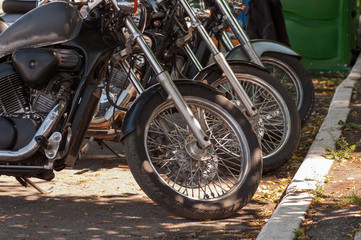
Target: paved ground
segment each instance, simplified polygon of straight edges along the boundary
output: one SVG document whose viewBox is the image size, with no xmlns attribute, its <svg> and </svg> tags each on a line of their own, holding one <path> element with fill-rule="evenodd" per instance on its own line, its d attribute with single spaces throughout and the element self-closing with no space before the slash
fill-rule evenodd
<svg viewBox="0 0 361 240">
<path fill-rule="evenodd" d="M 189 221 L 172 215 L 153 203 L 141 190 L 134 180 L 124 160 L 117 158 L 109 151 L 101 149 L 94 143 L 90 150 L 74 169 L 69 169 L 56 173 L 56 178 L 51 182 L 34 180 L 43 190 L 52 189 L 47 195 L 41 195 L 33 188 L 24 188 L 12 178 L 0 176 L 0 230 L 2 239 L 117 239 L 121 238 L 144 239 L 244 239 L 254 238 L 253 234 L 248 237 L 243 233 L 252 230 L 250 223 L 259 217 L 254 210 L 262 206 L 262 202 L 251 202 L 234 217 L 217 221 Z M 288 194 L 282 205 L 286 205 L 286 213 L 296 209 L 297 215 L 290 215 L 286 218 L 282 217 L 278 219 L 273 229 L 277 234 L 282 228 L 284 235 L 272 239 L 293 239 L 293 231 L 298 225 L 308 207 L 308 202 L 312 196 Z M 285 228 L 283 223 L 290 223 L 292 218 L 298 219 L 291 229 Z M 314 182 L 310 175 L 306 175 L 306 182 Z M 262 234 L 268 239 L 267 226 Z M 296 206 L 301 206 L 301 212 Z M 286 203 L 291 200 L 291 205 Z M 272 225 L 271 219 L 268 225 Z M 303 170 L 307 172 L 307 167 Z"/>
<path fill-rule="evenodd" d="M 55 179 L 51 182 L 33 180 L 44 190 L 53 189 L 47 195 L 41 195 L 32 187 L 24 188 L 13 178 L 0 176 L 0 239 L 117 239 L 121 238 L 142 239 L 183 239 L 196 237 L 206 239 L 237 239 L 237 233 L 245 228 L 250 218 L 255 218 L 250 209 L 255 208 L 252 204 L 243 209 L 238 215 L 232 218 L 219 221 L 206 221 L 200 222 L 187 220 L 172 215 L 153 203 L 139 188 L 124 161 L 114 157 L 109 151 L 101 150 L 94 144 L 90 152 L 80 161 L 74 169 L 67 169 L 57 173 Z"/>
<path fill-rule="evenodd" d="M 356 81 L 361 79 L 361 56 L 359 56 L 357 61 L 348 77 L 337 88 L 332 101 L 327 115 L 306 157 L 287 189 L 284 197 L 276 209 L 271 218 L 263 228 L 256 240 L 283 239 L 293 240 L 295 236 L 295 230 L 299 228 L 302 221 L 307 211 L 314 196 L 311 192 L 313 191 L 323 183 L 332 165 L 333 161 L 324 157 L 327 148 L 333 148 L 341 133 L 341 125 L 337 124 L 340 121 L 346 122 L 349 111 L 349 105 L 353 87 Z"/>
<path fill-rule="evenodd" d="M 69 169 L 56 173 L 56 178 L 51 182 L 34 180 L 43 190 L 52 189 L 47 195 L 41 195 L 33 188 L 24 188 L 12 178 L 0 176 L 0 230 L 2 239 L 117 239 L 121 238 L 144 239 L 245 239 L 255 238 L 254 234 L 248 236 L 243 233 L 257 228 L 249 224 L 259 218 L 255 209 L 262 207 L 262 201 L 254 200 L 234 217 L 217 221 L 206 221 L 200 222 L 186 220 L 172 215 L 153 203 L 141 190 L 134 180 L 124 160 L 117 158 L 109 151 L 101 149 L 94 143 L 90 150 L 74 169 Z M 275 223 L 273 232 L 286 234 L 277 236 L 272 239 L 293 239 L 293 229 L 297 228 L 312 196 L 304 193 L 300 195 L 288 194 L 281 206 L 286 204 L 286 213 L 296 211 L 297 215 L 289 215 L 278 219 Z M 267 227 L 258 238 L 271 239 Z M 305 178 L 307 183 L 314 182 L 312 176 L 297 175 Z M 291 223 L 291 229 L 284 227 L 284 223 Z M 293 218 L 297 219 L 296 224 L 289 220 Z M 307 172 L 307 167 L 302 171 Z M 272 219 L 268 225 L 272 225 Z M 291 200 L 290 204 L 286 202 Z"/>
</svg>

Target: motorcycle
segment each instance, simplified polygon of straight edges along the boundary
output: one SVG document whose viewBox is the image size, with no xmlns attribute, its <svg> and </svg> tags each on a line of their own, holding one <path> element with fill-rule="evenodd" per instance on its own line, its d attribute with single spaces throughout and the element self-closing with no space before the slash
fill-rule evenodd
<svg viewBox="0 0 361 240">
<path fill-rule="evenodd" d="M 275 82 L 264 69 L 248 62 L 232 60 L 228 66 L 220 52 L 216 48 L 198 19 L 207 20 L 209 15 L 203 1 L 191 1 L 189 7 L 184 0 L 182 8 L 187 9 L 186 14 L 182 13 L 177 16 L 177 21 L 166 21 L 170 14 L 174 15 L 179 5 L 165 1 L 148 1 L 143 3 L 148 8 L 144 10 L 147 14 L 142 27 L 150 37 L 147 41 L 158 47 L 155 51 L 157 57 L 172 75 L 177 78 L 182 77 L 193 78 L 198 81 L 202 81 L 215 87 L 226 94 L 229 99 L 243 110 L 257 132 L 257 136 L 262 147 L 263 159 L 263 172 L 265 173 L 277 170 L 283 164 L 291 158 L 297 147 L 300 136 L 299 116 L 291 99 L 279 83 Z M 111 99 L 117 98 L 117 92 L 108 97 L 104 89 L 99 104 L 97 118 L 93 119 L 87 131 L 86 136 L 89 140 L 82 149 L 82 153 L 86 152 L 90 142 L 94 140 L 108 148 L 119 157 L 125 157 L 123 153 L 115 152 L 105 141 L 120 141 L 116 123 L 119 115 L 124 115 L 124 112 L 120 112 L 110 104 Z M 173 26 L 178 25 L 178 29 L 187 29 L 191 23 L 187 22 L 181 26 L 182 19 L 187 17 L 192 16 L 193 22 L 198 27 L 191 27 L 189 31 L 184 31 L 173 37 L 173 45 L 167 46 L 167 40 L 172 33 Z M 170 60 L 171 52 L 182 47 L 184 52 L 188 57 L 188 61 Z M 241 103 L 239 92 L 243 90 L 234 83 L 238 81 L 250 97 L 251 103 Z M 208 60 L 212 51 L 213 56 L 218 56 L 220 60 L 216 60 L 218 64 L 203 67 Z M 149 79 L 153 68 L 149 67 L 141 73 L 140 78 Z M 256 118 L 252 117 L 252 110 L 248 107 L 252 105 L 257 105 L 258 114 Z M 196 29 L 202 34 L 202 41 L 197 40 L 198 35 Z M 190 47 L 189 41 L 196 41 L 196 47 Z M 163 39 L 159 40 L 155 34 L 162 34 Z M 193 53 L 192 48 L 196 48 L 199 52 Z M 157 22 L 160 26 L 152 25 L 153 21 Z M 196 72 L 193 71 L 192 66 L 196 66 Z M 179 67 L 185 65 L 181 72 Z M 203 46 L 211 46 L 209 50 Z M 15 0 L 6 0 L 10 3 Z M 141 65 L 145 65 L 141 59 Z M 111 77 L 116 79 L 120 77 Z"/>
<path fill-rule="evenodd" d="M 161 61 L 163 65 L 175 78 L 184 77 L 191 77 L 198 81 L 202 81 L 215 87 L 226 94 L 229 99 L 243 110 L 255 129 L 262 148 L 263 158 L 263 172 L 265 173 L 277 170 L 283 164 L 291 158 L 297 147 L 300 136 L 299 116 L 296 112 L 297 110 L 287 92 L 263 69 L 249 62 L 231 61 L 229 67 L 206 32 L 199 19 L 206 20 L 210 18 L 202 1 L 191 1 L 189 6 L 186 1 L 175 2 L 160 1 L 146 1 L 142 5 L 146 6 L 146 17 L 142 27 L 150 38 L 146 42 L 153 42 L 153 46 L 158 46 L 155 50 L 156 57 Z M 109 103 L 118 95 L 115 90 L 109 97 L 104 88 L 100 101 L 98 113 L 89 126 L 86 137 L 91 140 L 95 139 L 99 143 L 104 145 L 114 152 L 117 156 L 124 157 L 124 155 L 114 151 L 106 144 L 106 140 L 119 141 L 117 118 L 125 115 L 123 111 L 119 111 Z M 242 104 L 239 91 L 232 81 L 240 83 L 249 96 L 251 103 Z M 151 79 L 152 68 L 148 66 L 143 72 L 140 77 L 146 85 Z M 221 60 L 215 60 L 218 64 L 203 67 L 205 60 L 209 59 L 208 51 Z M 140 70 L 145 64 L 144 57 L 136 54 L 140 63 L 135 67 Z M 199 52 L 194 54 L 190 45 L 190 41 L 195 41 Z M 119 72 L 109 79 L 118 79 L 119 84 L 114 84 L 121 86 L 122 78 Z M 258 114 L 256 118 L 252 116 L 252 109 L 243 106 L 256 106 Z M 194 26 L 186 29 L 192 24 L 183 20 L 191 15 Z M 179 57 L 184 58 L 183 54 L 188 55 L 188 61 L 179 61 Z M 81 152 L 85 153 L 90 141 L 89 140 Z M 198 35 L 196 29 L 202 34 L 201 42 Z M 174 49 L 180 49 L 184 53 L 174 52 Z M 180 6 L 188 11 L 178 11 Z M 197 71 L 193 73 L 192 66 L 196 66 Z M 201 45 L 211 46 L 209 50 Z M 178 28 L 174 34 L 173 30 L 174 26 Z M 172 38 L 171 45 L 166 42 Z M 172 57 L 172 51 L 176 56 Z M 178 70 L 185 65 L 181 71 Z M 152 24 L 154 21 L 158 25 Z M 158 40 L 161 35 L 162 39 Z"/>
<path fill-rule="evenodd" d="M 199 10 L 199 6 L 190 6 L 186 1 L 181 0 L 177 1 L 151 1 L 147 7 L 149 19 L 145 20 L 148 24 L 144 32 L 153 44 L 156 57 L 162 62 L 163 66 L 177 78 L 186 76 L 198 81 L 205 82 L 225 93 L 232 102 L 249 115 L 232 84 L 229 75 L 236 78 L 251 100 L 251 104 L 255 106 L 259 114 L 255 117 L 248 117 L 256 131 L 263 153 L 263 171 L 268 172 L 276 170 L 283 164 L 290 159 L 297 147 L 300 134 L 300 126 L 298 113 L 295 105 L 285 89 L 264 69 L 252 63 L 241 61 L 233 61 L 227 62 L 215 60 L 216 64 L 211 64 L 204 68 L 198 59 L 204 55 L 196 56 L 192 50 L 194 42 L 197 47 L 199 34 L 203 42 L 215 56 L 222 55 L 207 34 L 199 20 L 210 16 Z M 141 77 L 146 79 L 151 78 L 150 70 L 144 70 L 145 74 Z M 197 74 L 190 73 L 191 66 L 196 66 Z M 203 48 L 198 52 L 205 52 Z"/>
<path fill-rule="evenodd" d="M 241 1 L 207 0 L 200 4 L 196 3 L 196 11 L 210 14 L 210 18 L 204 18 L 203 22 L 205 29 L 220 42 L 227 53 L 226 60 L 240 60 L 249 61 L 265 68 L 285 87 L 295 102 L 300 115 L 302 126 L 306 123 L 312 111 L 314 103 L 314 89 L 312 81 L 306 70 L 300 62 L 301 56 L 287 46 L 283 44 L 274 41 L 262 39 L 254 40 L 250 40 L 242 27 L 234 16 L 234 13 L 239 13 L 243 8 Z M 201 42 L 195 47 L 197 55 L 203 55 L 200 59 L 200 64 L 206 64 L 208 61 L 210 53 L 205 53 Z M 229 27 L 235 39 L 239 43 L 236 47 L 229 34 Z M 199 70 L 194 68 L 190 70 L 193 72 Z M 191 3 L 196 1 L 189 1 Z"/>
<path fill-rule="evenodd" d="M 312 81 L 306 70 L 300 62 L 301 56 L 284 44 L 269 40 L 250 40 L 247 35 L 233 14 L 244 10 L 244 7 L 240 1 L 210 0 L 206 1 L 189 1 L 190 5 L 194 6 L 195 11 L 201 12 L 205 14 L 212 12 L 210 20 L 204 23 L 206 30 L 216 37 L 216 39 L 220 42 L 227 52 L 226 60 L 243 60 L 251 62 L 268 69 L 272 76 L 276 78 L 287 90 L 295 102 L 299 112 L 302 126 L 306 123 L 312 111 L 314 103 L 314 89 Z M 3 16 L 5 23 L 0 22 L 0 28 L 6 28 L 6 24 L 13 21 L 20 14 L 25 12 L 36 6 L 36 2 L 32 1 L 5 0 L 3 4 L 5 7 L 4 11 L 8 13 Z M 200 46 L 205 43 L 198 43 L 201 45 L 194 47 L 198 51 L 194 54 L 200 58 L 200 64 L 205 65 L 209 60 L 210 52 L 202 46 Z M 230 26 L 235 37 L 240 44 L 235 47 L 227 31 Z M 195 66 L 190 66 L 188 77 L 192 77 L 200 70 Z"/>
<path fill-rule="evenodd" d="M 249 201 L 257 189 L 262 174 L 262 156 L 256 135 L 246 117 L 218 91 L 208 85 L 187 80 L 172 81 L 168 72 L 164 71 L 130 16 L 137 4 L 118 1 L 96 0 L 87 4 L 88 15 L 84 18 L 73 4 L 65 2 L 52 2 L 36 8 L 23 16 L 7 28 L 0 36 L 0 126 L 2 133 L 0 141 L 0 175 L 13 176 L 25 184 L 32 176 L 51 181 L 55 171 L 74 166 L 79 156 L 80 147 L 89 125 L 95 114 L 102 91 L 113 74 L 113 65 L 121 68 L 126 80 L 121 93 L 115 101 L 117 107 L 126 113 L 121 119 L 121 139 L 125 145 L 127 162 L 134 177 L 145 193 L 162 207 L 179 216 L 192 219 L 217 219 L 233 215 Z M 144 90 L 128 58 L 132 54 L 135 44 L 144 54 L 156 74 L 158 83 Z M 109 86 L 105 87 L 110 96 Z"/>
</svg>

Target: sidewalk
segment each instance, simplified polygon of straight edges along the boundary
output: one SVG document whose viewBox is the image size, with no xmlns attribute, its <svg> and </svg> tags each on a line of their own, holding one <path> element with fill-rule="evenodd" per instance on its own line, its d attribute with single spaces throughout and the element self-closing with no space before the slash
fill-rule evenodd
<svg viewBox="0 0 361 240">
<path fill-rule="evenodd" d="M 352 92 L 352 88 L 357 80 L 361 79 L 361 56 L 359 56 L 356 63 L 347 78 L 340 84 L 335 93 L 327 115 L 323 123 L 315 140 L 310 148 L 306 157 L 290 184 L 283 199 L 274 212 L 270 219 L 258 235 L 257 240 L 284 239 L 294 239 L 295 236 L 294 231 L 298 229 L 307 211 L 314 196 L 311 192 L 323 183 L 325 176 L 328 172 L 333 162 L 323 157 L 325 153 L 325 149 L 334 147 L 336 142 L 340 135 L 341 131 L 341 126 L 337 124 L 340 120 L 346 122 L 349 111 L 349 104 Z M 361 233 L 355 234 L 355 239 L 359 239 Z"/>
</svg>

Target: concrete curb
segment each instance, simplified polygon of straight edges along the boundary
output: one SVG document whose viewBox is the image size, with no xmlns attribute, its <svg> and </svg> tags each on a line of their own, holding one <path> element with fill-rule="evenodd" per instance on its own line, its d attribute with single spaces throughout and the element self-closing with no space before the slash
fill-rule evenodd
<svg viewBox="0 0 361 240">
<path fill-rule="evenodd" d="M 322 185 L 329 170 L 333 162 L 323 157 L 326 149 L 334 147 L 337 140 L 341 133 L 341 126 L 337 124 L 341 120 L 346 121 L 350 110 L 348 106 L 351 98 L 352 89 L 357 79 L 361 79 L 361 54 L 347 78 L 337 87 L 326 117 L 306 157 L 294 177 L 287 189 L 284 197 L 269 220 L 258 235 L 257 240 L 277 240 L 281 239 L 286 240 L 291 240 L 295 238 L 295 230 L 299 228 L 304 216 L 310 205 L 313 195 L 311 191 Z"/>
</svg>

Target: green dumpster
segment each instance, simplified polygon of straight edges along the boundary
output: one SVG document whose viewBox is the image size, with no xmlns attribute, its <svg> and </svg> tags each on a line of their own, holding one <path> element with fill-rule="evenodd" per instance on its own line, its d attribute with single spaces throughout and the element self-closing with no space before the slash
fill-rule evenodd
<svg viewBox="0 0 361 240">
<path fill-rule="evenodd" d="M 349 67 L 355 54 L 358 43 L 357 30 L 359 15 L 359 0 L 281 0 L 284 13 L 286 26 L 292 48 L 300 54 L 303 58 L 302 62 L 309 70 L 332 69 L 341 69 Z"/>
</svg>

